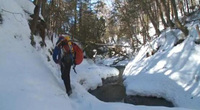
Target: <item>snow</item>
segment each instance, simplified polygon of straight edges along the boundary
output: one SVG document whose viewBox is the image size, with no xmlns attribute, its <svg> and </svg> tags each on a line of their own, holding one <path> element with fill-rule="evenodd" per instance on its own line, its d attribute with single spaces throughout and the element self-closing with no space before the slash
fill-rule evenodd
<svg viewBox="0 0 200 110">
<path fill-rule="evenodd" d="M 151 96 L 162 97 L 168 100 L 173 102 L 176 106 L 195 109 L 200 109 L 200 84 L 199 80 L 200 76 L 199 69 L 200 65 L 200 61 L 198 57 L 200 56 L 199 45 L 194 44 L 195 37 L 190 36 L 182 43 L 174 47 L 175 40 L 173 36 L 167 35 L 164 42 L 159 40 L 162 40 L 162 34 L 161 37 L 157 42 L 163 42 L 160 46 L 159 52 L 158 52 L 151 57 L 146 58 L 145 55 L 146 49 L 149 47 L 145 46 L 140 52 L 134 60 L 134 61 L 130 62 L 125 69 L 124 74 L 125 79 L 124 83 L 126 86 L 126 92 L 128 95 L 132 95 Z M 189 31 L 194 32 L 194 29 Z"/>
<path fill-rule="evenodd" d="M 161 36 L 162 39 L 158 40 L 159 42 L 155 41 L 154 44 L 161 45 L 160 51 L 151 57 L 146 58 L 145 56 L 148 46 L 144 46 L 134 60 L 128 63 L 124 72 L 126 90 L 127 94 L 133 95 L 138 94 L 146 96 L 152 95 L 159 97 L 163 97 L 173 102 L 177 107 L 172 108 L 162 107 L 158 107 L 138 106 L 121 103 L 107 103 L 99 100 L 87 92 L 88 89 L 94 89 L 98 86 L 102 85 L 101 79 L 111 76 L 115 76 L 119 74 L 119 71 L 115 68 L 97 65 L 88 59 L 84 59 L 83 64 L 76 66 L 77 74 L 71 70 L 71 82 L 73 91 L 72 95 L 68 97 L 65 92 L 65 88 L 60 75 L 60 67 L 53 62 L 49 52 L 49 49 L 53 48 L 54 44 L 52 44 L 50 40 L 46 39 L 47 48 L 41 48 L 38 42 L 42 40 L 38 36 L 34 36 L 37 44 L 35 48 L 30 45 L 30 31 L 26 14 L 24 11 L 33 12 L 33 4 L 28 0 L 0 0 L 0 12 L 3 18 L 3 24 L 0 24 L 0 110 L 78 110 L 123 110 L 121 109 L 130 110 L 176 110 L 199 109 L 200 96 L 199 77 L 200 72 L 198 69 L 200 62 L 198 58 L 200 54 L 200 47 L 193 42 L 194 38 L 192 37 L 187 38 L 183 43 L 173 47 L 174 40 L 168 36 L 165 38 Z M 51 61 L 47 61 L 47 56 L 50 56 Z"/>
<path fill-rule="evenodd" d="M 34 4 L 27 0 L 16 0 L 16 1 L 20 7 L 24 10 L 26 11 L 24 12 L 27 12 L 31 14 L 35 13 L 34 12 L 34 6 L 35 8 Z"/>
</svg>

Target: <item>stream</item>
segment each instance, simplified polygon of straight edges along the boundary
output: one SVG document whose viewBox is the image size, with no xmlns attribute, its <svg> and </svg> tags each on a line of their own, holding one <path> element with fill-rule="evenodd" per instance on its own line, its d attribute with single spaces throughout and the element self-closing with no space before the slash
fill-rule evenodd
<svg viewBox="0 0 200 110">
<path fill-rule="evenodd" d="M 123 84 L 123 72 L 125 67 L 121 66 L 118 66 L 116 67 L 120 72 L 119 76 L 116 76 L 110 77 L 106 79 L 102 79 L 103 85 L 94 90 L 87 91 L 96 97 L 100 100 L 106 102 L 119 102 L 132 104 L 137 105 L 155 106 L 159 106 L 174 107 L 173 103 L 163 98 L 152 97 L 142 96 L 136 95 L 138 96 L 127 96 L 126 93 L 125 88 Z"/>
</svg>

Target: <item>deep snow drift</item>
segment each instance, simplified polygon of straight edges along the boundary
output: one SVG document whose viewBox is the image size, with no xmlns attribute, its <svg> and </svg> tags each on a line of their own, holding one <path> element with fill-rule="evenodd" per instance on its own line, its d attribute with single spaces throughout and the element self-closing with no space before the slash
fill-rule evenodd
<svg viewBox="0 0 200 110">
<path fill-rule="evenodd" d="M 55 64 L 52 60 L 48 62 L 46 57 L 51 55 L 48 51 L 48 49 L 53 47 L 53 44 L 48 39 L 46 40 L 47 48 L 41 48 L 38 43 L 41 39 L 36 35 L 35 38 L 37 44 L 34 49 L 30 44 L 30 31 L 27 19 L 29 18 L 24 10 L 30 13 L 33 13 L 34 5 L 28 0 L 0 0 L 0 13 L 3 18 L 3 24 L 0 24 L 0 110 L 76 110 L 120 110 L 124 109 L 127 110 L 166 110 L 170 109 L 177 110 L 184 110 L 184 108 L 151 107 L 143 106 L 137 106 L 120 103 L 106 103 L 100 101 L 88 93 L 87 89 L 91 88 L 94 89 L 102 84 L 101 78 L 104 78 L 115 75 L 119 73 L 117 69 L 103 66 L 97 66 L 89 60 L 85 59 L 83 63 L 77 67 L 78 75 L 71 71 L 72 85 L 73 93 L 69 98 L 65 93 L 65 89 L 60 76 L 59 66 Z M 199 61 L 195 58 L 199 55 L 198 49 L 198 45 L 193 44 L 191 40 L 193 38 L 188 38 L 184 43 L 174 47 L 166 48 L 168 45 L 163 46 L 162 51 L 158 52 L 152 57 L 144 58 L 144 50 L 142 49 L 134 61 L 129 63 L 125 71 L 126 79 L 124 83 L 127 85 L 127 94 L 135 94 L 148 95 L 161 96 L 174 102 L 177 106 L 195 109 L 200 107 L 196 104 L 199 102 L 199 90 L 197 68 L 192 68 L 199 65 Z M 175 63 L 179 63 L 183 65 L 171 66 Z M 163 83 L 167 87 L 162 87 Z M 189 97 L 193 97 L 193 99 L 188 99 Z M 177 59 L 181 57 L 181 61 Z M 196 81 L 192 79 L 196 77 Z M 183 69 L 179 68 L 183 67 Z"/>
</svg>

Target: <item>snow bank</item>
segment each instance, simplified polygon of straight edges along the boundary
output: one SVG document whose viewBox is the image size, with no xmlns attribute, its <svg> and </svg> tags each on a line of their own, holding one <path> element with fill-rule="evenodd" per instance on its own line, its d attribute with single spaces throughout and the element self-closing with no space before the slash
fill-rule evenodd
<svg viewBox="0 0 200 110">
<path fill-rule="evenodd" d="M 30 31 L 23 9 L 13 0 L 1 0 L 0 5 L 0 10 L 3 9 L 2 14 L 3 19 L 3 23 L 0 27 L 0 75 L 0 109 L 3 110 L 46 110 L 44 109 L 52 110 L 66 108 L 71 108 L 70 103 L 66 103 L 67 101 L 66 99 L 60 96 L 58 97 L 56 92 L 61 91 L 57 84 L 50 73 L 51 73 L 44 63 L 41 58 L 35 50 L 30 44 L 29 35 L 30 37 Z"/>
<path fill-rule="evenodd" d="M 176 46 L 174 46 L 177 39 L 170 33 L 178 33 L 174 32 L 167 31 L 163 40 L 163 34 L 158 38 L 156 42 L 161 46 L 157 53 L 150 57 L 146 58 L 146 51 L 149 47 L 147 46 L 143 47 L 139 53 L 134 60 L 127 65 L 124 72 L 125 78 L 124 84 L 126 85 L 126 93 L 129 95 L 154 96 L 161 97 L 173 102 L 175 106 L 196 109 L 200 109 L 200 79 L 200 69 L 199 71 L 200 63 L 200 46 L 194 43 L 195 37 L 190 35 L 184 42 Z M 195 35 L 195 30 L 190 30 L 191 34 Z M 190 28 L 193 29 L 195 28 Z"/>
<path fill-rule="evenodd" d="M 115 68 L 108 67 L 96 65 L 92 62 L 87 61 L 89 60 L 84 60 L 82 64 L 77 66 L 77 73 L 78 71 L 77 76 L 78 76 L 76 80 L 82 84 L 87 90 L 90 89 L 96 89 L 97 86 L 101 86 L 102 84 L 102 78 L 104 79 L 108 77 L 115 76 L 117 76 L 119 73 L 119 71 Z"/>
</svg>

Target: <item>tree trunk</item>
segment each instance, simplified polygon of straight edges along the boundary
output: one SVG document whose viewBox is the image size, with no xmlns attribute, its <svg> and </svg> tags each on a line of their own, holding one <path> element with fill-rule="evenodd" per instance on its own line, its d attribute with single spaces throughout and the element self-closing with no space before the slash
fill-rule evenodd
<svg viewBox="0 0 200 110">
<path fill-rule="evenodd" d="M 181 23 L 178 18 L 178 15 L 175 1 L 173 0 L 171 0 L 171 4 L 173 8 L 173 11 L 175 15 L 175 24 L 177 27 L 178 28 L 183 32 L 185 36 L 187 36 L 189 32 L 187 28 L 183 25 Z"/>
<path fill-rule="evenodd" d="M 31 22 L 31 28 L 30 26 L 31 30 L 31 33 L 34 34 L 35 34 L 35 32 L 37 24 L 39 17 L 40 8 L 41 2 L 40 0 L 36 0 L 37 5 L 35 6 L 33 18 Z"/>
<path fill-rule="evenodd" d="M 196 3 L 192 0 L 190 0 L 191 6 L 194 6 L 195 4 Z"/>
<path fill-rule="evenodd" d="M 158 0 L 156 0 L 157 7 L 159 8 L 159 12 L 162 23 L 164 26 L 164 28 L 167 28 L 168 27 L 163 15 L 163 12 L 161 6 L 161 2 L 160 4 Z"/>
<path fill-rule="evenodd" d="M 82 24 L 83 19 L 86 19 L 84 18 L 83 17 L 83 13 L 82 15 L 83 11 L 83 4 L 81 0 L 80 6 L 79 9 L 80 7 L 79 18 L 80 16 L 79 21 L 79 25 L 80 33 L 84 32 L 83 31 L 83 22 Z M 79 34 L 79 36 L 80 36 L 80 35 Z"/>
<path fill-rule="evenodd" d="M 143 28 L 142 29 L 141 35 L 143 36 L 143 44 L 146 44 L 147 40 L 151 40 L 150 39 L 148 31 L 148 25 L 145 24 L 145 21 L 143 16 L 141 15 L 139 18 L 140 21 Z M 148 23 L 147 22 L 147 24 L 148 24 Z"/>
<path fill-rule="evenodd" d="M 170 14 L 169 11 L 171 11 L 167 8 L 166 1 L 167 0 L 161 0 L 162 5 L 165 12 L 166 20 L 167 18 L 167 24 L 170 26 L 168 27 L 172 27 L 170 28 L 174 27 L 174 23 L 172 22 L 170 18 Z"/>
<path fill-rule="evenodd" d="M 172 4 L 170 0 L 167 0 L 167 5 L 168 3 L 167 7 L 169 7 L 166 9 L 170 9 L 168 11 L 171 16 L 170 18 L 174 18 L 174 13 L 173 8 L 171 4 Z"/>
<path fill-rule="evenodd" d="M 77 1 L 78 0 L 74 1 L 75 2 L 74 7 L 74 26 L 72 30 L 73 30 L 72 37 L 73 40 L 75 36 L 80 36 L 78 35 L 77 34 Z"/>
<path fill-rule="evenodd" d="M 151 4 L 150 6 L 149 3 L 145 3 L 145 1 L 140 1 L 141 8 L 142 8 L 145 13 L 149 18 L 151 22 L 152 23 L 157 35 L 161 34 L 160 33 L 160 30 L 158 28 L 159 26 L 157 22 L 154 17 L 155 17 L 153 12 L 151 8 Z M 154 11 L 155 11 L 155 10 L 154 9 Z"/>
<path fill-rule="evenodd" d="M 189 11 L 188 0 L 185 0 L 187 8 L 187 12 L 189 15 L 190 12 Z"/>
<path fill-rule="evenodd" d="M 47 0 L 42 0 L 41 13 L 44 18 L 46 18 L 45 9 L 46 11 L 45 7 L 46 9 L 46 4 Z"/>
<path fill-rule="evenodd" d="M 160 31 L 158 28 L 159 28 L 158 23 L 157 25 L 156 21 L 153 16 L 153 13 L 150 7 L 146 12 L 146 13 L 148 16 L 153 25 L 157 35 L 160 35 L 161 32 Z"/>
<path fill-rule="evenodd" d="M 30 27 L 31 31 L 31 36 L 30 37 L 31 41 L 31 45 L 34 46 L 36 45 L 34 44 L 36 44 L 34 40 L 34 36 L 33 36 L 35 33 L 36 28 L 38 19 L 39 19 L 39 14 L 41 1 L 40 0 L 36 0 L 33 2 L 37 4 L 36 5 L 34 11 L 33 19 L 32 19 Z"/>
</svg>

